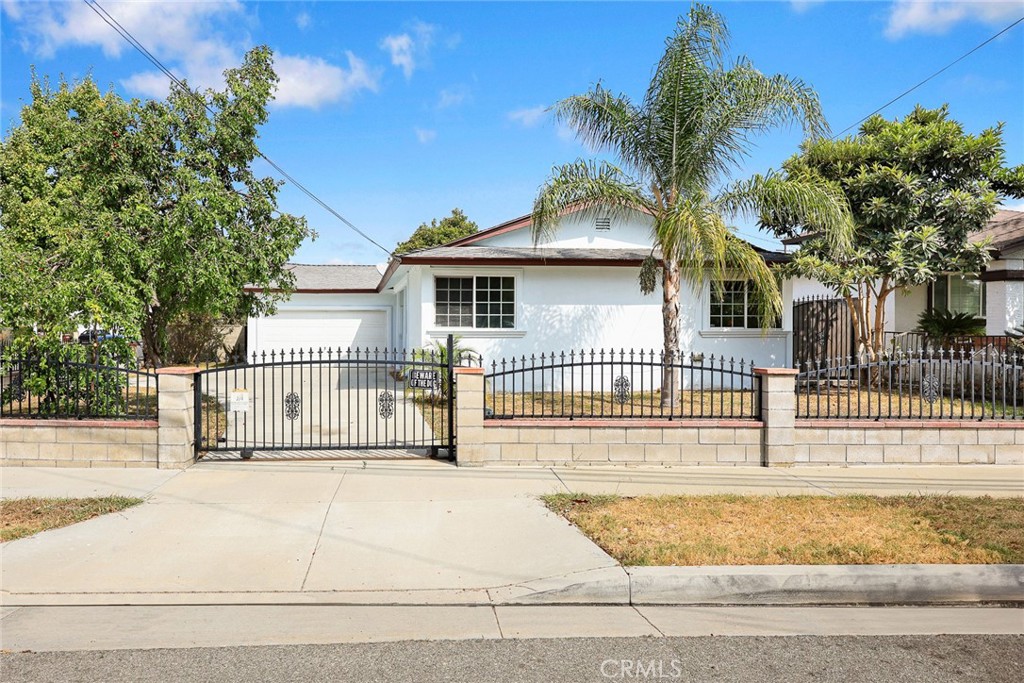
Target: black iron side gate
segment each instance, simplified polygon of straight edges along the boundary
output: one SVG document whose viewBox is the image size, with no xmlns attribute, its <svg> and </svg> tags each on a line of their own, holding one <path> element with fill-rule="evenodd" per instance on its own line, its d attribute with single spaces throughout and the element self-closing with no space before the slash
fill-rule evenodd
<svg viewBox="0 0 1024 683">
<path fill-rule="evenodd" d="M 804 368 L 807 364 L 824 363 L 840 358 L 846 358 L 854 354 L 856 350 L 855 338 L 851 315 L 845 299 L 814 296 L 793 301 L 793 367 Z"/>
<path fill-rule="evenodd" d="M 262 453 L 278 458 L 331 457 L 326 451 L 377 451 L 376 457 L 444 456 L 455 459 L 454 390 L 454 367 L 468 359 L 457 357 L 453 338 L 449 336 L 446 343 L 422 350 L 310 349 L 254 354 L 247 361 L 222 367 L 210 367 L 199 372 L 195 383 L 195 424 L 197 457 L 220 452 L 236 453 L 244 459 Z"/>
</svg>

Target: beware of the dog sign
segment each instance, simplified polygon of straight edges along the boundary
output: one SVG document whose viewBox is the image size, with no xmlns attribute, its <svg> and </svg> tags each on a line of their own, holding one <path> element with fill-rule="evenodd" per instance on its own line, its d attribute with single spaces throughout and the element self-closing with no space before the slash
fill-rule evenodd
<svg viewBox="0 0 1024 683">
<path fill-rule="evenodd" d="M 432 389 L 438 388 L 440 383 L 439 372 L 432 370 L 413 370 L 409 372 L 408 385 L 413 388 Z"/>
</svg>

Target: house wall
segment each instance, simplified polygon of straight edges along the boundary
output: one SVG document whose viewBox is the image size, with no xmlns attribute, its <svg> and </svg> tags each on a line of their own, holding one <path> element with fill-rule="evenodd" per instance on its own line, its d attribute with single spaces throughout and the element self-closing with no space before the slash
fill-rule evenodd
<svg viewBox="0 0 1024 683">
<path fill-rule="evenodd" d="M 612 219 L 608 230 L 599 230 L 595 228 L 593 216 L 582 217 L 578 214 L 566 216 L 553 234 L 546 237 L 539 246 L 550 248 L 650 248 L 652 241 L 652 222 L 651 217 L 637 213 L 629 216 Z M 481 239 L 474 244 L 481 246 L 510 247 L 532 247 L 534 244 L 529 227 Z"/>
<path fill-rule="evenodd" d="M 1007 331 L 1024 324 L 1024 281 L 1003 280 L 987 282 L 986 327 L 986 335 L 1004 335 Z M 1004 255 L 1001 259 L 990 263 L 988 267 L 989 272 L 1008 271 L 1019 272 L 1024 270 L 1024 248 Z"/>
<path fill-rule="evenodd" d="M 526 266 L 518 268 L 483 268 L 422 267 L 417 278 L 410 277 L 410 289 L 419 285 L 418 321 L 415 315 L 409 315 L 410 339 L 434 340 L 444 338 L 450 331 L 460 336 L 464 345 L 482 354 L 487 362 L 535 355 L 595 349 L 662 351 L 663 345 L 663 321 L 660 289 L 650 295 L 641 294 L 637 280 L 640 269 L 634 267 Z M 430 324 L 435 320 L 434 277 L 441 275 L 513 275 L 516 279 L 517 309 L 516 330 L 479 330 L 439 328 Z M 694 352 L 750 361 L 757 365 L 773 367 L 787 365 L 789 333 L 783 330 L 764 333 L 760 330 L 718 330 L 710 327 L 708 311 L 710 287 L 706 285 L 700 292 L 683 293 L 681 311 L 681 346 L 684 353 Z M 790 291 L 788 285 L 784 287 L 784 327 L 790 328 Z M 416 323 L 424 326 L 416 331 Z"/>
<path fill-rule="evenodd" d="M 896 292 L 890 295 L 895 301 L 895 314 L 891 331 L 899 333 L 914 331 L 917 327 L 918 318 L 927 308 L 928 301 L 926 284 L 908 289 L 906 292 Z"/>
</svg>

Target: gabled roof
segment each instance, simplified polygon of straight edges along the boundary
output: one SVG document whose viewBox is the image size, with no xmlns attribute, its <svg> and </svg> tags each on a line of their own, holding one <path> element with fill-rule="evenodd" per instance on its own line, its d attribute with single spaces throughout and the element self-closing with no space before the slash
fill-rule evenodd
<svg viewBox="0 0 1024 683">
<path fill-rule="evenodd" d="M 461 246 L 473 244 L 481 240 L 510 232 L 527 227 L 532 223 L 532 214 L 527 214 L 476 233 L 453 241 L 443 246 L 450 247 Z"/>
<path fill-rule="evenodd" d="M 969 239 L 974 243 L 979 243 L 987 239 L 991 239 L 990 248 L 998 255 L 1024 245 L 1024 212 L 1014 210 L 1000 209 L 990 220 L 983 229 L 972 234 Z"/>
<path fill-rule="evenodd" d="M 381 282 L 381 273 L 377 266 L 348 264 L 342 265 L 298 264 L 289 264 L 285 267 L 292 272 L 295 278 L 295 293 L 376 293 Z M 248 292 L 262 289 L 250 286 L 245 287 Z"/>
</svg>

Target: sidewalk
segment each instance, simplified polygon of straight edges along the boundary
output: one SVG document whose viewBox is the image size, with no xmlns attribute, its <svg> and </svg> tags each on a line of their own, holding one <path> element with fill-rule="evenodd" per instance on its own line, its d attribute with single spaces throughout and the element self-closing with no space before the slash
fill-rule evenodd
<svg viewBox="0 0 1024 683">
<path fill-rule="evenodd" d="M 1024 496 L 1024 467 L 1002 466 L 764 469 L 760 468 L 600 469 L 493 468 L 461 469 L 436 461 L 356 463 L 199 464 L 183 472 L 9 468 L 0 472 L 3 497 L 90 495 L 117 493 L 147 496 L 147 502 L 138 507 L 0 546 L 3 555 L 1 600 L 4 605 L 401 604 L 492 605 L 528 600 L 532 594 L 560 594 L 565 602 L 585 601 L 587 593 L 572 593 L 573 585 L 605 590 L 611 602 L 630 602 L 626 571 L 567 522 L 548 511 L 535 496 L 552 492 L 623 493 L 756 493 L 760 494 L 919 493 L 1007 496 Z"/>
</svg>

